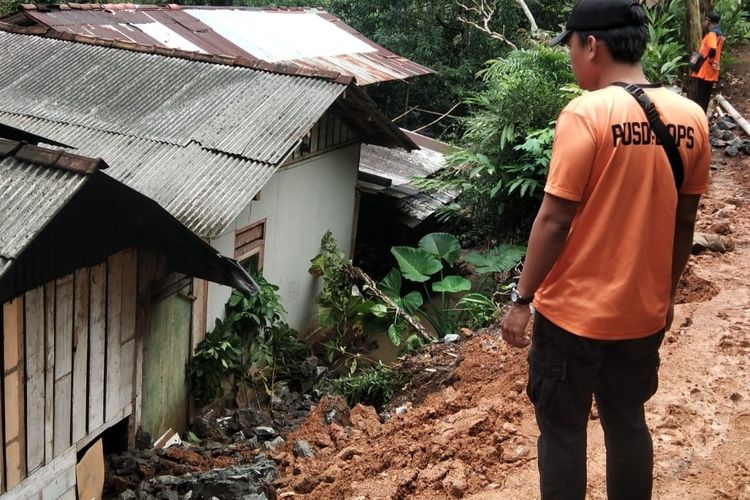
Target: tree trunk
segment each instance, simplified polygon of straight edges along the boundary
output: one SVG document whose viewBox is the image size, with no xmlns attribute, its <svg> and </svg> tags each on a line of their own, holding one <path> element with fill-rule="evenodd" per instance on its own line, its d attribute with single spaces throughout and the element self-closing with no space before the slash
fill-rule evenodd
<svg viewBox="0 0 750 500">
<path fill-rule="evenodd" d="M 688 55 L 699 50 L 701 44 L 702 34 L 702 29 L 700 9 L 700 0 L 686 0 L 687 16 L 687 35 L 686 46 L 688 50 Z M 693 90 L 692 85 L 688 85 L 688 94 L 692 97 Z M 689 71 L 688 69 L 687 81 L 690 82 Z"/>
</svg>

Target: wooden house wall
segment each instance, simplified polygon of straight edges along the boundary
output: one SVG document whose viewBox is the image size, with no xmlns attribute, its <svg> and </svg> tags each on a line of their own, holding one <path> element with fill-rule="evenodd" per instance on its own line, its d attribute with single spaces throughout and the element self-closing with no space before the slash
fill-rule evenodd
<svg viewBox="0 0 750 500">
<path fill-rule="evenodd" d="M 300 145 L 295 150 L 285 165 L 291 164 L 331 150 L 337 148 L 360 141 L 361 139 L 346 123 L 335 111 L 329 110 L 321 118 L 312 128 Z"/>
<path fill-rule="evenodd" d="M 136 324 L 138 272 L 137 251 L 130 249 L 111 256 L 104 263 L 80 270 L 28 292 L 3 306 L 3 353 L 2 414 L 0 462 L 0 492 L 7 492 L 8 498 L 75 498 L 75 475 L 76 453 L 107 429 L 132 414 L 138 374 L 137 364 Z"/>
</svg>

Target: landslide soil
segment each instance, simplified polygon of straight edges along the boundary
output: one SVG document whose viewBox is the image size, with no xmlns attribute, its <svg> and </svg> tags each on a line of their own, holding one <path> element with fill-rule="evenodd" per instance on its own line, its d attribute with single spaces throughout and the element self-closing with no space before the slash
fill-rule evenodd
<svg viewBox="0 0 750 500">
<path fill-rule="evenodd" d="M 357 407 L 349 411 L 341 401 L 323 400 L 297 432 L 287 438 L 290 445 L 297 439 L 307 440 L 317 453 L 313 458 L 296 458 L 290 449 L 280 455 L 282 478 L 278 484 L 280 497 L 320 499 L 437 499 L 459 497 L 475 499 L 538 498 L 538 479 L 535 461 L 537 432 L 531 407 L 524 393 L 527 370 L 524 350 L 509 349 L 498 337 L 487 333 L 474 335 L 456 345 L 422 355 L 422 379 L 428 394 L 410 388 L 408 411 L 381 424 L 372 408 Z M 648 420 L 654 439 L 655 465 L 654 499 L 750 499 L 750 185 L 750 157 L 725 158 L 723 151 L 715 151 L 710 192 L 701 203 L 697 231 L 721 234 L 733 239 L 733 250 L 723 254 L 707 252 L 690 258 L 689 270 L 682 282 L 674 324 L 661 349 L 660 390 L 647 405 Z M 590 419 L 588 461 L 588 499 L 606 499 L 604 474 L 605 460 L 602 432 L 594 410 Z M 746 50 L 739 57 L 740 63 L 722 91 L 745 117 L 750 117 L 749 73 L 750 51 Z M 335 413 L 340 421 L 327 424 L 324 417 Z"/>
</svg>

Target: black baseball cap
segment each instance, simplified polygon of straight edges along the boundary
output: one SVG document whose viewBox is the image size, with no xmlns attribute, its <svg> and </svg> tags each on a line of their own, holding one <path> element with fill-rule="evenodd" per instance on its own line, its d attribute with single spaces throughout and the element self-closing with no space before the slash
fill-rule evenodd
<svg viewBox="0 0 750 500">
<path fill-rule="evenodd" d="M 632 13 L 633 6 L 644 9 L 637 0 L 579 0 L 574 6 L 567 21 L 565 30 L 550 41 L 548 46 L 554 46 L 566 41 L 573 31 L 597 31 L 631 26 L 639 26 L 644 24 L 645 16 L 637 16 Z"/>
<path fill-rule="evenodd" d="M 721 17 L 717 12 L 711 11 L 713 12 L 709 12 L 706 16 L 707 19 L 714 23 L 719 23 L 721 18 Z"/>
</svg>

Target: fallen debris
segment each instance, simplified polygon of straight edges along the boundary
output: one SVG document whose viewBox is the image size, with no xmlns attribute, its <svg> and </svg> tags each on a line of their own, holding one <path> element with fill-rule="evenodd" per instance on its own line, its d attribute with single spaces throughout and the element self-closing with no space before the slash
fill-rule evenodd
<svg viewBox="0 0 750 500">
<path fill-rule="evenodd" d="M 742 129 L 750 137 L 750 125 L 747 121 L 721 94 L 717 94 L 716 97 L 717 100 L 720 105 L 727 113 Z"/>
</svg>

